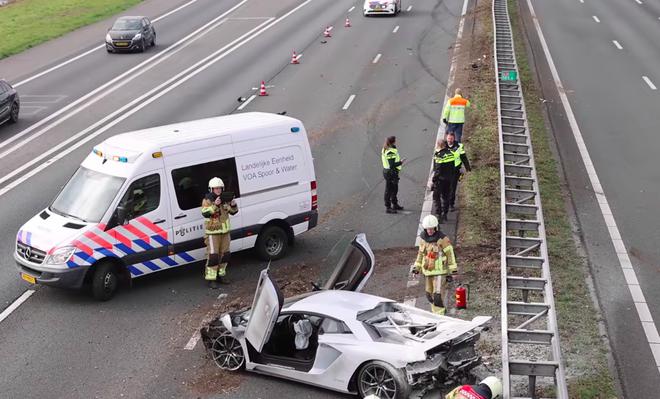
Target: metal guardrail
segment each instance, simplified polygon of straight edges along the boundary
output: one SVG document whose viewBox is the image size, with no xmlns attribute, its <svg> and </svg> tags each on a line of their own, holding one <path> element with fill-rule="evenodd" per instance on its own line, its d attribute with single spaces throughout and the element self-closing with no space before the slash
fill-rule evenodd
<svg viewBox="0 0 660 399">
<path fill-rule="evenodd" d="M 507 6 L 507 0 L 493 0 L 492 15 L 494 23 L 495 37 L 494 42 L 500 154 L 501 204 L 501 268 L 502 364 L 504 399 L 523 398 L 537 398 L 537 383 L 542 383 L 544 387 L 554 387 L 554 398 L 568 399 L 565 376 L 560 354 L 560 346 L 541 202 L 530 135 L 514 49 L 512 31 Z"/>
</svg>

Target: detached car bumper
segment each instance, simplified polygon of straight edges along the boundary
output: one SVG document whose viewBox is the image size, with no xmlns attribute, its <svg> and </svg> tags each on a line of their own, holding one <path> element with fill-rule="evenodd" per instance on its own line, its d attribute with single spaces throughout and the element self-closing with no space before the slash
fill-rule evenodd
<svg viewBox="0 0 660 399">
<path fill-rule="evenodd" d="M 63 288 L 78 289 L 82 287 L 88 267 L 85 266 L 67 269 L 59 269 L 49 268 L 29 262 L 18 256 L 15 251 L 14 258 L 22 279 L 31 283 L 33 278 L 35 284 L 40 284 Z"/>
</svg>

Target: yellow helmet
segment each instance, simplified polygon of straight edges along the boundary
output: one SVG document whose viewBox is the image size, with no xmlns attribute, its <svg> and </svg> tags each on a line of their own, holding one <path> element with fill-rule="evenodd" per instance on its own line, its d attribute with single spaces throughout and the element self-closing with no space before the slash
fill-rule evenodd
<svg viewBox="0 0 660 399">
<path fill-rule="evenodd" d="M 208 187 L 212 189 L 215 188 L 223 188 L 224 190 L 224 182 L 218 177 L 213 177 L 213 178 L 209 180 Z"/>
</svg>

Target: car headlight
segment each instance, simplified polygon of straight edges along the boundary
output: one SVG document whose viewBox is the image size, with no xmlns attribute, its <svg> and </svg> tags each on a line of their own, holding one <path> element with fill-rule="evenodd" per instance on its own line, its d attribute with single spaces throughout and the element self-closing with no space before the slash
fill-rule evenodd
<svg viewBox="0 0 660 399">
<path fill-rule="evenodd" d="M 107 33 L 105 38 L 106 42 L 110 43 L 111 41 L 112 43 L 112 39 L 109 33 Z"/>
<path fill-rule="evenodd" d="M 142 37 L 141 33 L 137 33 L 134 37 L 133 40 L 140 40 Z"/>
<path fill-rule="evenodd" d="M 75 247 L 71 247 L 67 246 L 68 247 L 62 247 L 57 249 L 51 254 L 46 258 L 46 264 L 54 265 L 58 265 L 66 263 L 72 256 L 76 249 Z"/>
</svg>

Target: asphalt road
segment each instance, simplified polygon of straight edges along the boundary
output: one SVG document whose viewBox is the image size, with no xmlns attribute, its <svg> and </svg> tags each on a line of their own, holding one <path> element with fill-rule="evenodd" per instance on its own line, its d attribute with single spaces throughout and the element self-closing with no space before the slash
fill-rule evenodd
<svg viewBox="0 0 660 399">
<path fill-rule="evenodd" d="M 395 18 L 363 18 L 359 1 L 198 0 L 157 22 L 157 46 L 142 54 L 108 54 L 102 49 L 18 86 L 24 104 L 20 124 L 0 127 L 0 255 L 0 311 L 26 290 L 12 262 L 16 232 L 24 222 L 47 205 L 95 143 L 121 132 L 238 111 L 238 97 L 249 98 L 262 79 L 268 82 L 270 97 L 258 97 L 241 111 L 283 112 L 302 120 L 309 131 L 319 188 L 320 226 L 300 237 L 290 256 L 278 264 L 306 262 L 315 276 L 326 276 L 342 245 L 357 232 L 365 232 L 373 248 L 412 246 L 416 232 L 449 66 L 449 49 L 454 42 L 462 3 L 458 0 L 420 0 L 404 2 L 404 12 Z M 183 349 L 205 315 L 219 302 L 217 292 L 206 289 L 198 266 L 158 273 L 140 280 L 108 303 L 96 303 L 86 294 L 42 287 L 0 324 L 0 392 L 7 397 L 196 397 L 217 396 L 216 388 L 203 390 L 193 381 L 210 369 L 199 344 L 193 351 Z M 99 45 L 111 21 L 105 21 L 1 62 L 2 74 L 16 84 Z M 382 203 L 383 185 L 379 152 L 385 136 L 398 135 L 400 151 L 408 160 L 400 185 L 400 200 L 407 210 L 399 215 L 386 215 Z M 343 397 L 325 391 L 262 377 L 238 376 L 226 384 L 237 388 L 223 397 Z M 235 283 L 227 290 L 227 300 L 253 296 L 250 282 L 263 266 L 250 251 L 235 256 L 230 274 Z M 144 14 L 154 18 L 185 3 L 171 0 L 162 2 L 148 1 L 125 14 Z M 303 54 L 300 65 L 289 65 L 292 49 Z M 322 38 L 323 27 L 333 24 L 332 38 Z M 351 95 L 356 97 L 347 110 L 342 109 Z M 348 14 L 353 26 L 345 29 L 343 23 Z"/>
<path fill-rule="evenodd" d="M 660 33 L 660 5 L 652 1 L 590 1 L 559 0 L 551 2 L 534 0 L 533 5 L 567 95 L 628 253 L 653 320 L 660 321 L 660 248 L 657 244 L 660 237 L 658 203 L 660 196 L 660 177 L 657 153 L 660 149 L 660 137 L 657 133 L 657 113 L 660 106 L 659 92 L 652 87 L 660 83 L 657 65 L 660 61 L 657 38 Z M 660 342 L 656 334 L 643 329 L 614 248 L 559 99 L 530 19 L 527 15 L 528 32 L 537 61 L 546 100 L 584 243 L 590 261 L 596 288 L 614 355 L 624 397 L 656 397 L 660 378 L 649 344 Z"/>
</svg>

